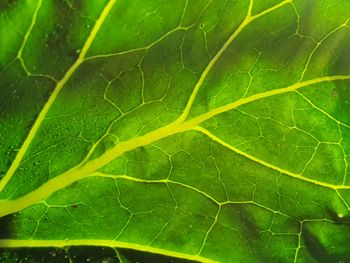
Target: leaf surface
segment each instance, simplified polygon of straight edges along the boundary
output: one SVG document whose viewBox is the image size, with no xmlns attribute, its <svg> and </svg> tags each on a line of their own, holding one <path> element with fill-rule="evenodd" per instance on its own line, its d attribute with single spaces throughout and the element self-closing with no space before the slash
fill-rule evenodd
<svg viewBox="0 0 350 263">
<path fill-rule="evenodd" d="M 350 17 L 348 1 L 275 0 L 203 1 L 186 0 L 167 2 L 159 0 L 51 1 L 5 1 L 0 4 L 1 45 L 0 58 L 0 236 L 1 260 L 5 262 L 18 258 L 24 262 L 80 262 L 86 260 L 100 262 L 169 261 L 236 262 L 344 262 L 349 258 L 350 178 L 350 66 Z"/>
</svg>

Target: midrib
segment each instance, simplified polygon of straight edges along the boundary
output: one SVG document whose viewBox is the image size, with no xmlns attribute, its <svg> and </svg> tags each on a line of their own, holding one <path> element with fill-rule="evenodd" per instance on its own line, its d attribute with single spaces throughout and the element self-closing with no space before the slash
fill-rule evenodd
<svg viewBox="0 0 350 263">
<path fill-rule="evenodd" d="M 87 177 L 94 172 L 101 168 L 126 152 L 131 151 L 137 148 L 148 145 L 165 138 L 185 131 L 195 130 L 195 127 L 217 115 L 254 101 L 289 92 L 292 92 L 304 87 L 319 83 L 340 80 L 350 79 L 350 75 L 341 75 L 337 76 L 328 76 L 293 84 L 287 87 L 257 94 L 239 100 L 235 102 L 212 110 L 206 113 L 184 122 L 175 121 L 167 125 L 149 133 L 120 143 L 113 148 L 107 151 L 99 157 L 88 162 L 82 165 L 78 165 L 45 183 L 36 189 L 23 196 L 13 200 L 5 200 L 0 203 L 0 217 L 17 212 L 48 197 L 53 193 L 68 186 L 74 182 Z M 342 186 L 333 185 L 331 189 L 341 189 Z"/>
<path fill-rule="evenodd" d="M 115 148 L 93 161 L 84 165 L 83 170 L 89 172 L 95 171 L 99 167 L 106 164 L 126 151 L 125 149 L 132 150 L 134 145 L 138 147 L 142 145 L 142 140 L 151 143 L 155 141 L 179 132 L 183 131 L 183 128 L 187 126 L 191 128 L 203 121 L 214 116 L 212 111 L 202 116 L 187 123 L 183 123 L 188 115 L 197 94 L 208 73 L 230 44 L 245 27 L 254 20 L 279 8 L 289 3 L 291 0 L 286 0 L 258 14 L 251 16 L 254 1 L 250 0 L 248 11 L 246 16 L 241 24 L 225 43 L 218 53 L 209 64 L 196 85 L 183 112 L 177 121 L 165 127 L 159 129 L 147 135 L 133 139 L 129 142 L 121 143 Z M 91 45 L 104 21 L 116 1 L 117 0 L 110 0 L 105 7 L 85 43 L 77 60 L 69 69 L 61 80 L 57 83 L 56 87 L 40 113 L 23 144 L 6 174 L 0 182 L 0 193 L 12 177 L 19 166 L 23 158 L 52 105 L 56 99 L 60 91 L 83 61 Z M 59 178 L 73 171 L 77 174 L 71 178 L 80 178 L 81 171 L 77 172 L 75 167 L 59 176 Z M 55 178 L 43 185 L 44 186 L 55 180 Z M 122 145 L 126 147 L 122 151 L 120 147 Z M 32 192 L 40 191 L 41 187 Z M 26 195 L 17 199 L 22 200 Z M 51 186 L 55 188 L 56 184 Z M 0 215 L 2 210 L 0 207 Z M 173 129 L 173 131 L 168 130 Z"/>
<path fill-rule="evenodd" d="M 147 134 L 121 143 L 96 159 L 90 161 L 83 166 L 79 165 L 56 177 L 47 182 L 35 190 L 25 195 L 14 200 L 8 200 L 0 202 L 0 217 L 20 211 L 48 197 L 53 193 L 68 186 L 74 182 L 87 177 L 116 158 L 127 152 L 152 143 L 178 133 L 194 130 L 196 126 L 217 115 L 254 101 L 276 95 L 294 91 L 303 87 L 323 82 L 350 79 L 350 76 L 335 76 L 323 77 L 303 82 L 296 83 L 288 87 L 271 91 L 260 93 L 217 108 L 187 121 L 185 119 L 189 113 L 196 96 L 196 91 L 192 96 L 189 103 L 180 120 L 174 122 Z M 38 116 L 28 135 L 5 176 L 0 183 L 0 192 L 5 187 L 17 169 L 52 105 L 63 88 L 83 61 L 90 47 L 105 19 L 117 0 L 110 0 L 103 10 L 88 38 L 86 41 L 78 58 L 57 84 L 54 90 Z M 196 255 L 192 255 L 136 244 L 111 240 L 0 240 L 0 247 L 44 247 L 51 246 L 58 247 L 92 245 L 105 246 L 131 249 L 204 262 L 216 262 Z M 290 1 L 285 1 L 268 11 L 272 11 Z M 206 76 L 205 74 L 198 84 L 197 92 L 201 86 Z M 238 34 L 250 21 L 247 20 L 236 33 Z M 232 40 L 236 37 L 233 35 Z M 266 12 L 259 15 L 264 15 Z M 210 71 L 211 67 L 207 70 Z"/>
</svg>

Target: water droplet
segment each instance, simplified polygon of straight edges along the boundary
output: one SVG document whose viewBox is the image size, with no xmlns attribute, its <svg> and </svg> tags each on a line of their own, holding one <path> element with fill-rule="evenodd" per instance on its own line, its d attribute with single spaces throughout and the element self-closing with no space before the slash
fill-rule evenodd
<svg viewBox="0 0 350 263">
<path fill-rule="evenodd" d="M 81 49 L 77 49 L 76 52 L 77 53 L 79 54 L 81 51 Z"/>
</svg>

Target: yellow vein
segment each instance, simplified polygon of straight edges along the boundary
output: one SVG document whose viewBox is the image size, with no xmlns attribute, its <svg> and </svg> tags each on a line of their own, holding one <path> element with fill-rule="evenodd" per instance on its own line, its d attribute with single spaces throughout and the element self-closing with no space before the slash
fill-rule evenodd
<svg viewBox="0 0 350 263">
<path fill-rule="evenodd" d="M 299 251 L 302 247 L 301 242 L 302 233 L 303 229 L 303 222 L 300 222 L 300 227 L 298 235 L 297 233 L 298 239 L 298 245 L 295 252 L 294 257 L 294 261 L 292 262 L 296 263 L 298 260 Z"/>
<path fill-rule="evenodd" d="M 217 224 L 219 215 L 220 215 L 221 209 L 222 206 L 219 206 L 218 210 L 214 218 L 213 222 L 210 227 L 206 233 L 201 246 L 197 254 L 198 255 L 200 255 L 202 252 L 204 248 L 207 243 L 208 238 L 210 234 L 215 226 Z"/>
<path fill-rule="evenodd" d="M 112 53 L 97 55 L 92 56 L 84 58 L 84 62 L 96 59 L 100 59 L 123 55 L 136 52 L 142 51 L 146 51 L 156 45 L 169 36 L 175 32 L 177 32 L 183 30 L 185 31 L 189 29 L 191 27 L 176 27 L 154 41 L 146 46 L 135 48 L 129 50 L 121 51 L 116 53 Z"/>
<path fill-rule="evenodd" d="M 48 197 L 53 193 L 67 186 L 76 181 L 88 176 L 107 164 L 124 153 L 152 143 L 175 134 L 191 130 L 201 123 L 219 114 L 235 108 L 242 105 L 261 99 L 287 92 L 291 92 L 306 86 L 328 81 L 341 80 L 350 79 L 350 76 L 331 76 L 323 77 L 299 83 L 294 84 L 288 87 L 256 94 L 246 98 L 241 99 L 236 102 L 227 105 L 210 111 L 193 119 L 191 119 L 183 123 L 174 122 L 167 125 L 142 136 L 131 139 L 120 143 L 113 148 L 109 150 L 99 157 L 86 163 L 83 163 L 46 182 L 38 188 L 23 196 L 13 200 L 8 200 L 0 201 L 0 215 L 10 214 L 21 210 L 43 199 Z M 350 189 L 350 186 L 339 186 L 322 183 L 322 186 L 334 189 Z M 317 184 L 317 181 L 306 178 L 309 182 Z M 304 179 L 298 175 L 293 174 L 292 177 Z"/>
<path fill-rule="evenodd" d="M 201 75 L 192 92 L 185 108 L 182 114 L 178 120 L 180 122 L 184 121 L 188 116 L 193 104 L 196 97 L 207 76 L 213 67 L 215 65 L 222 55 L 236 38 L 243 30 L 245 28 L 253 21 L 258 18 L 269 13 L 270 13 L 286 4 L 291 2 L 291 0 L 287 0 L 280 3 L 256 15 L 252 16 L 251 15 L 252 10 L 253 6 L 253 0 L 251 0 L 249 6 L 247 14 L 242 23 L 238 27 L 235 31 L 228 39 L 222 47 L 216 54 L 206 67 Z"/>
<path fill-rule="evenodd" d="M 252 12 L 254 4 L 254 0 L 250 0 L 249 6 L 248 7 L 248 11 L 246 17 L 251 17 Z"/>
<path fill-rule="evenodd" d="M 265 98 L 281 94 L 295 91 L 307 86 L 318 84 L 323 82 L 327 82 L 341 80 L 350 80 L 350 75 L 336 75 L 334 76 L 329 76 L 321 77 L 309 80 L 302 82 L 298 82 L 287 87 L 268 91 L 260 93 L 247 97 L 240 99 L 236 101 L 220 107 L 213 109 L 208 112 L 198 116 L 186 122 L 190 126 L 195 126 L 200 123 L 209 119 L 217 115 L 228 111 L 243 105 Z"/>
<path fill-rule="evenodd" d="M 252 200 L 248 201 L 227 201 L 220 204 L 221 206 L 228 205 L 245 204 L 249 204 L 254 205 L 258 207 L 266 210 L 270 212 L 275 214 L 279 214 L 288 218 L 290 218 L 294 220 L 299 220 L 295 218 L 282 212 L 279 210 L 274 210 L 271 208 L 264 205 L 258 203 Z"/>
<path fill-rule="evenodd" d="M 315 53 L 318 49 L 323 43 L 325 41 L 332 35 L 335 33 L 340 29 L 346 26 L 350 19 L 350 16 L 345 22 L 336 28 L 331 31 L 327 34 L 319 41 L 316 44 L 314 48 L 310 53 L 308 57 L 308 59 L 306 63 L 299 79 L 300 82 L 303 79 L 306 72 L 307 71 L 313 57 Z"/>
<path fill-rule="evenodd" d="M 40 113 L 28 135 L 19 151 L 9 169 L 0 183 L 0 191 L 2 191 L 11 178 L 18 167 L 28 148 L 31 142 L 35 136 L 39 128 L 51 106 L 55 100 L 59 92 L 83 60 L 90 46 L 98 31 L 109 12 L 116 0 L 111 0 L 106 6 L 102 13 L 100 17 L 97 21 L 80 54 L 78 59 L 67 72 L 61 81 L 58 82 L 56 87 L 49 99 Z M 290 1 L 285 1 L 261 13 L 265 14 L 271 12 L 275 9 Z M 107 157 L 113 154 L 113 151 L 110 151 L 107 156 L 106 154 L 102 157 Z M 119 147 L 114 150 L 115 154 L 120 152 Z M 260 14 L 253 16 L 255 17 L 259 17 L 262 15 Z M 106 159 L 111 162 L 112 158 L 107 158 Z M 163 138 L 167 136 L 160 136 L 158 139 Z M 211 112 L 205 115 L 209 116 Z M 159 132 L 163 130 L 164 129 L 160 129 Z M 175 134 L 171 133 L 167 135 Z M 251 6 L 253 2 L 249 5 Z M 187 113 L 184 114 L 187 116 Z M 188 111 L 190 110 L 188 107 Z"/>
<path fill-rule="evenodd" d="M 9 214 L 19 211 L 43 199 L 48 197 L 53 193 L 73 183 L 74 182 L 84 178 L 95 172 L 96 170 L 112 161 L 112 160 L 126 152 L 151 143 L 160 139 L 182 131 L 185 131 L 181 125 L 176 127 L 169 125 L 157 130 L 131 140 L 119 143 L 117 147 L 113 148 L 98 158 L 92 160 L 85 164 L 82 164 L 75 167 L 48 181 L 36 189 L 30 192 L 25 195 L 13 200 L 8 200 L 0 201 L 0 217 Z"/>
<path fill-rule="evenodd" d="M 175 122 L 139 137 L 126 141 L 120 143 L 116 146 L 99 157 L 84 164 L 79 165 L 71 169 L 52 179 L 33 191 L 25 195 L 14 200 L 8 200 L 0 202 L 0 215 L 9 214 L 19 211 L 31 205 L 78 180 L 86 177 L 93 173 L 113 160 L 124 153 L 135 149 L 142 146 L 148 145 L 159 140 L 175 134 L 191 130 L 196 126 L 205 121 L 219 114 L 235 108 L 242 105 L 261 99 L 280 94 L 293 91 L 306 86 L 327 81 L 350 79 L 350 76 L 328 76 L 294 84 L 288 87 L 261 93 L 245 98 L 241 99 L 236 102 L 227 105 L 213 110 L 183 123 L 179 123 Z M 350 186 L 339 186 L 323 184 L 323 186 L 334 189 L 349 189 Z M 290 175 L 294 177 L 303 178 L 298 175 Z M 308 179 L 311 182 L 316 183 L 318 182 Z"/>
<path fill-rule="evenodd" d="M 134 250 L 162 255 L 196 261 L 207 263 L 212 263 L 216 262 L 216 261 L 196 255 L 192 255 L 160 248 L 152 247 L 144 245 L 113 240 L 93 239 L 87 239 L 65 240 L 32 240 L 0 239 L 0 247 L 7 248 L 35 247 L 58 247 L 62 248 L 72 246 L 100 246 L 116 248 L 132 249 Z"/>
<path fill-rule="evenodd" d="M 230 37 L 228 39 L 222 47 L 216 54 L 206 67 L 200 77 L 194 88 L 194 89 L 192 93 L 182 114 L 179 119 L 180 122 L 185 120 L 189 113 L 191 109 L 198 92 L 205 80 L 210 71 L 225 51 L 230 45 L 232 42 L 239 34 L 249 23 L 250 22 L 249 20 L 250 16 L 249 15 L 249 10 L 246 16 L 243 21 Z"/>
<path fill-rule="evenodd" d="M 122 263 L 126 263 L 128 262 L 124 261 L 123 256 L 122 258 L 119 252 L 118 248 L 113 248 L 114 251 L 118 260 L 118 262 Z"/>
<path fill-rule="evenodd" d="M 88 177 L 102 177 L 114 179 L 122 179 L 136 182 L 145 183 L 158 183 L 171 184 L 178 185 L 191 190 L 195 191 L 209 199 L 219 206 L 220 204 L 217 200 L 205 192 L 187 184 L 175 181 L 169 179 L 151 180 L 147 180 L 133 177 L 125 175 L 115 175 L 107 174 L 100 172 L 88 171 L 83 166 L 82 168 L 76 167 L 48 181 L 36 189 L 23 196 L 18 198 L 14 200 L 8 200 L 0 201 L 0 217 L 20 211 L 25 208 L 38 202 L 49 197 L 53 193 L 57 191 L 70 185 L 75 182 Z"/>
<path fill-rule="evenodd" d="M 24 70 L 27 74 L 27 75 L 31 75 L 30 74 L 23 60 L 22 55 L 24 48 L 31 33 L 31 32 L 35 25 L 37 17 L 38 14 L 42 4 L 42 0 L 38 0 L 37 3 L 37 5 L 34 12 L 31 23 L 25 35 L 22 43 L 18 51 L 17 56 Z M 0 189 L 1 191 L 1 187 Z"/>
<path fill-rule="evenodd" d="M 204 196 L 208 199 L 212 201 L 220 207 L 221 203 L 211 196 L 205 192 L 194 187 L 190 185 L 169 179 L 158 179 L 154 180 L 150 179 L 143 179 L 130 176 L 126 175 L 118 175 L 108 174 L 100 172 L 95 172 L 92 174 L 85 177 L 102 177 L 109 178 L 117 180 L 118 179 L 122 179 L 136 182 L 145 183 L 156 183 L 173 184 L 178 185 L 191 190 L 195 191 Z"/>
<path fill-rule="evenodd" d="M 262 12 L 255 15 L 251 17 L 252 20 L 256 19 L 272 12 L 289 3 L 291 3 L 294 1 L 292 0 L 286 0 L 282 2 L 263 11 Z"/>
<path fill-rule="evenodd" d="M 34 138 L 52 105 L 56 99 L 59 93 L 63 87 L 68 81 L 84 59 L 84 58 L 97 34 L 107 16 L 114 4 L 115 4 L 116 0 L 110 0 L 103 10 L 100 16 L 96 22 L 89 36 L 86 41 L 78 58 L 72 66 L 68 70 L 61 80 L 57 84 L 46 103 L 39 114 L 16 156 L 10 167 L 4 177 L 0 182 L 0 191 L 2 191 L 6 185 L 8 183 L 19 166 L 32 141 Z"/>
<path fill-rule="evenodd" d="M 347 202 L 340 193 L 338 189 L 336 189 L 336 193 L 337 195 L 346 207 L 349 212 L 350 212 L 350 207 L 348 203 Z"/>
<path fill-rule="evenodd" d="M 125 175 L 119 175 L 109 174 L 102 172 L 96 172 L 92 174 L 87 177 L 98 177 L 109 178 L 114 180 L 118 180 L 119 179 L 132 181 L 136 182 L 152 184 L 153 183 L 163 183 L 165 184 L 169 182 L 169 180 L 167 179 L 144 179 L 130 176 L 123 174 Z"/>
<path fill-rule="evenodd" d="M 303 181 L 334 190 L 339 189 L 350 189 L 350 186 L 335 185 L 333 184 L 323 182 L 309 178 L 306 177 L 289 171 L 281 168 L 275 165 L 269 163 L 247 153 L 229 144 L 216 136 L 207 130 L 201 127 L 198 126 L 193 128 L 193 130 L 196 130 L 206 135 L 212 139 L 212 140 L 229 149 L 246 158 L 278 172 Z"/>
<path fill-rule="evenodd" d="M 348 125 L 342 122 L 337 119 L 321 108 L 317 106 L 307 97 L 302 93 L 298 91 L 297 92 L 298 94 L 314 108 L 318 111 L 320 112 L 338 124 L 348 128 L 350 128 L 350 125 Z"/>
</svg>

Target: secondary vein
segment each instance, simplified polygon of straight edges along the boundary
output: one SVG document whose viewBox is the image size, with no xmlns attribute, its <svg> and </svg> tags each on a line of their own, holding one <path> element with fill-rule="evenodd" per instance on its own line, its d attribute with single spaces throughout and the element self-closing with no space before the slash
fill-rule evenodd
<svg viewBox="0 0 350 263">
<path fill-rule="evenodd" d="M 211 70 L 223 54 L 231 44 L 237 37 L 250 23 L 259 18 L 267 14 L 272 12 L 281 7 L 291 2 L 291 0 L 286 0 L 262 12 L 255 15 L 251 16 L 254 1 L 251 0 L 248 9 L 247 13 L 243 21 L 234 32 L 228 39 L 221 48 L 216 54 L 206 67 L 201 75 L 192 92 L 185 108 L 182 114 L 178 120 L 179 122 L 183 122 L 188 116 L 199 91 Z"/>
<path fill-rule="evenodd" d="M 275 90 L 264 92 L 247 97 L 222 107 L 213 110 L 207 113 L 182 123 L 174 122 L 167 125 L 142 136 L 131 139 L 120 143 L 97 158 L 90 161 L 84 164 L 80 164 L 48 181 L 36 189 L 30 192 L 25 195 L 13 200 L 5 200 L 0 203 L 0 217 L 17 212 L 46 198 L 55 192 L 66 187 L 72 183 L 87 177 L 116 158 L 127 152 L 143 146 L 149 145 L 155 142 L 178 133 L 189 131 L 194 129 L 205 121 L 217 115 L 254 101 L 273 96 L 289 92 L 293 92 L 304 87 L 324 82 L 340 80 L 346 80 L 350 79 L 350 75 L 330 76 L 322 77 L 294 84 L 287 87 Z M 318 182 L 307 179 L 311 183 L 317 183 L 317 185 L 333 189 L 350 189 L 350 186 L 340 185 L 333 185 L 326 183 Z M 288 175 L 288 171 L 280 170 L 280 172 Z M 292 176 L 295 178 L 304 179 L 297 176 Z"/>
<path fill-rule="evenodd" d="M 246 158 L 264 166 L 268 168 L 276 171 L 282 174 L 288 175 L 290 177 L 320 186 L 331 189 L 335 190 L 339 188 L 339 186 L 332 184 L 326 183 L 306 177 L 300 174 L 297 174 L 284 169 L 260 159 L 241 150 L 235 147 L 224 141 L 210 132 L 210 131 L 201 127 L 198 126 L 192 129 L 196 130 L 204 134 L 219 144 L 242 156 L 246 157 Z M 344 186 L 344 189 L 350 189 L 350 187 Z"/>
<path fill-rule="evenodd" d="M 101 13 L 100 17 L 97 20 L 89 36 L 83 46 L 78 58 L 75 62 L 67 71 L 61 80 L 57 82 L 56 86 L 50 96 L 46 103 L 39 114 L 17 154 L 15 158 L 7 172 L 3 178 L 0 182 L 0 192 L 3 190 L 14 174 L 19 166 L 30 145 L 37 133 L 48 112 L 55 101 L 58 95 L 62 89 L 69 80 L 73 74 L 79 66 L 83 61 L 90 47 L 102 25 L 116 1 L 117 0 L 110 0 Z M 19 53 L 21 55 L 22 46 Z"/>
</svg>

